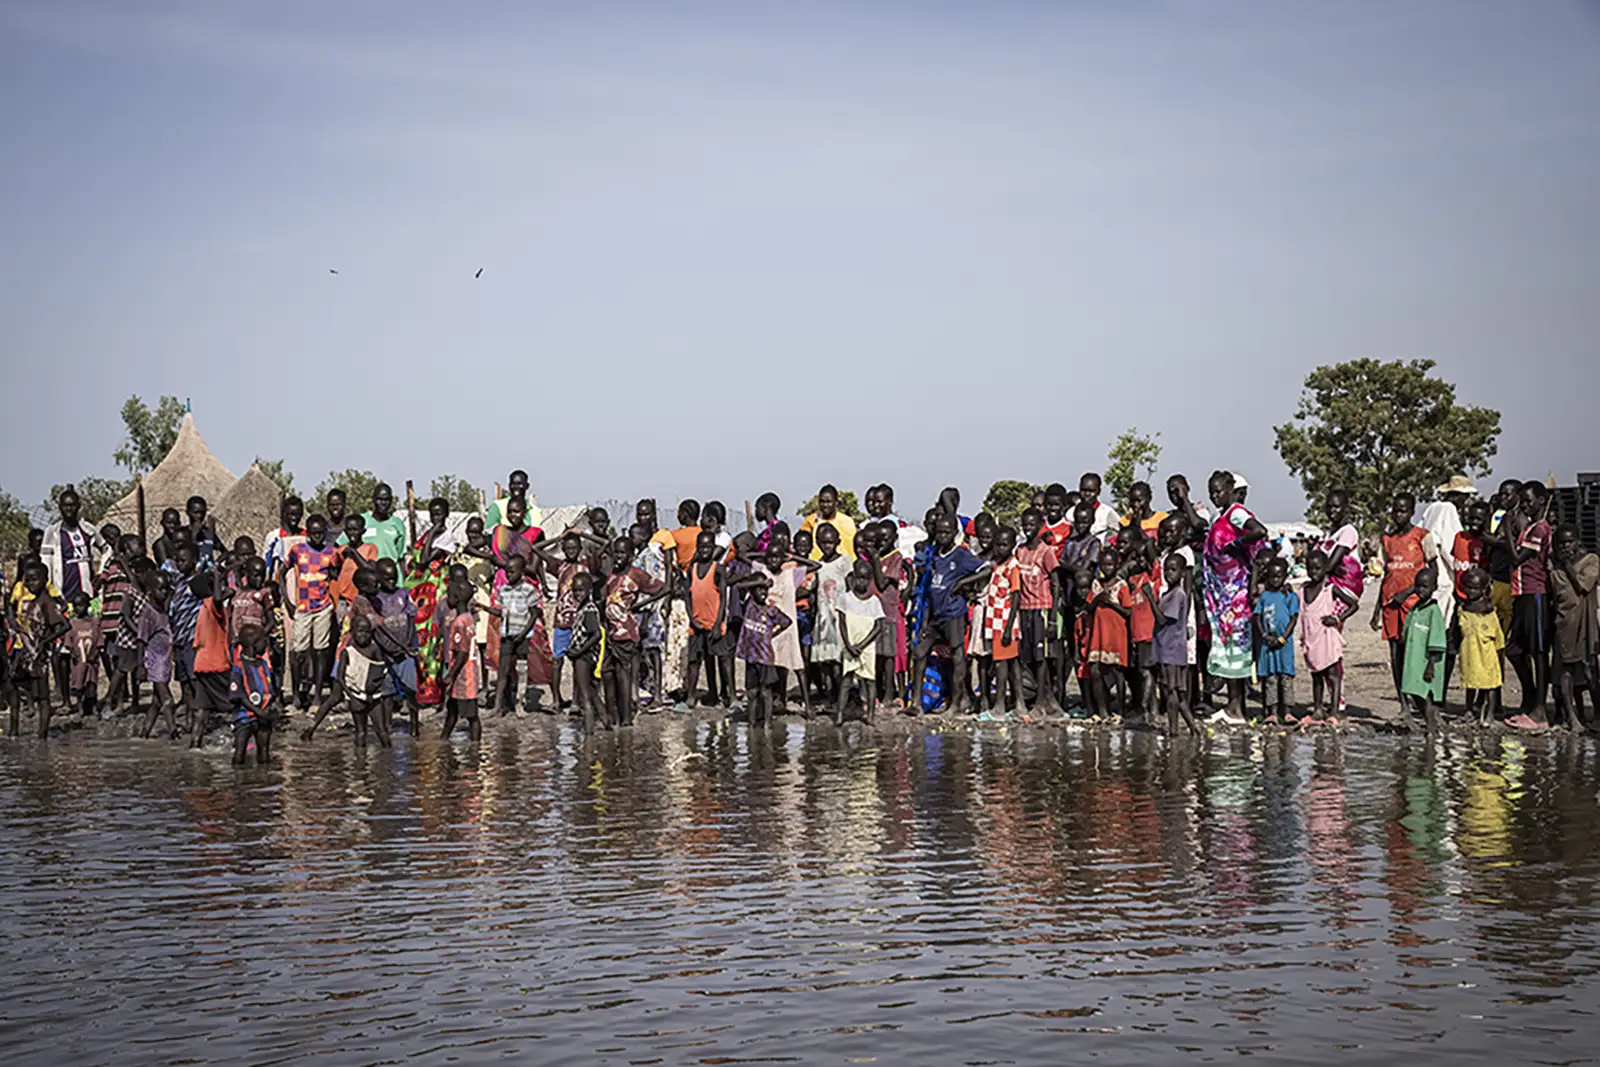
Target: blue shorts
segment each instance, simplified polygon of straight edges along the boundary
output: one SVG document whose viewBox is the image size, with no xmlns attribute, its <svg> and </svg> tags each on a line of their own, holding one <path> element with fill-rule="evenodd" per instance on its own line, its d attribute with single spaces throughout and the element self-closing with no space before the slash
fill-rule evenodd
<svg viewBox="0 0 1600 1067">
<path fill-rule="evenodd" d="M 552 628 L 551 635 L 552 654 L 555 659 L 564 657 L 571 641 L 571 629 Z"/>
<path fill-rule="evenodd" d="M 179 683 L 192 682 L 195 677 L 194 665 L 195 659 L 195 649 L 191 646 L 186 646 L 180 643 L 175 643 L 172 651 L 173 659 L 173 679 Z"/>
<path fill-rule="evenodd" d="M 398 662 L 386 665 L 378 693 L 378 697 L 400 697 L 416 693 L 416 672 L 414 659 L 409 657 Z"/>
</svg>

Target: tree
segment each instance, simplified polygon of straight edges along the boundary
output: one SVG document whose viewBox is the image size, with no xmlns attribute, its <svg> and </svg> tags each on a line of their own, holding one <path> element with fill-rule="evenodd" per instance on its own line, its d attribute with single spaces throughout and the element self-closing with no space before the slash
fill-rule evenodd
<svg viewBox="0 0 1600 1067">
<path fill-rule="evenodd" d="M 327 492 L 335 487 L 345 491 L 350 513 L 366 512 L 370 507 L 373 487 L 382 479 L 369 470 L 347 469 L 341 472 L 332 472 L 317 484 L 307 505 L 308 513 L 319 510 L 325 501 Z"/>
<path fill-rule="evenodd" d="M 446 474 L 431 480 L 429 497 L 442 497 L 450 501 L 451 511 L 480 514 L 482 506 L 480 491 L 464 479 L 459 478 L 452 474 Z"/>
<path fill-rule="evenodd" d="M 1312 502 L 1308 514 L 1320 515 L 1327 493 L 1334 488 L 1348 489 L 1353 513 L 1363 530 L 1370 531 L 1380 523 L 1393 494 L 1406 490 L 1423 498 L 1452 475 L 1486 476 L 1500 430 L 1500 414 L 1496 410 L 1457 405 L 1454 385 L 1430 376 L 1433 360 L 1384 362 L 1362 359 L 1318 368 L 1306 378 L 1299 405 L 1291 421 L 1275 428 L 1277 450 Z"/>
<path fill-rule="evenodd" d="M 295 494 L 293 473 L 286 470 L 284 460 L 280 459 L 268 460 L 257 455 L 254 464 L 276 484 L 285 497 Z"/>
<path fill-rule="evenodd" d="M 991 485 L 984 499 L 982 510 L 992 515 L 998 524 L 1016 526 L 1023 511 L 1030 506 L 1033 496 L 1042 488 L 1025 481 L 1001 479 Z"/>
<path fill-rule="evenodd" d="M 1162 450 L 1159 442 L 1160 432 L 1148 437 L 1141 434 L 1136 426 L 1125 431 L 1109 446 L 1107 454 L 1108 465 L 1103 475 L 1104 486 L 1110 491 L 1115 508 L 1120 512 L 1126 509 L 1128 491 L 1136 481 L 1150 479 L 1155 475 Z"/>
<path fill-rule="evenodd" d="M 9 571 L 11 564 L 27 547 L 28 534 L 34 525 L 31 515 L 11 493 L 0 490 L 0 560 Z"/>
<path fill-rule="evenodd" d="M 858 522 L 865 518 L 865 512 L 860 506 L 857 496 L 854 491 L 846 490 L 839 490 L 837 510 Z M 803 517 L 811 515 L 817 510 L 816 494 L 798 506 L 798 514 Z"/>
<path fill-rule="evenodd" d="M 156 410 L 152 412 L 141 398 L 134 394 L 122 406 L 121 415 L 126 429 L 122 445 L 114 452 L 114 461 L 135 476 L 147 473 L 160 463 L 171 450 L 176 441 L 180 422 L 187 409 L 183 402 L 172 396 L 160 396 Z"/>
<path fill-rule="evenodd" d="M 71 484 L 80 497 L 80 521 L 92 525 L 98 525 L 109 509 L 134 489 L 136 479 L 130 479 L 126 481 L 96 476 L 89 476 Z M 38 513 L 47 523 L 58 518 L 57 498 L 67 488 L 66 484 L 52 485 L 46 500 L 39 506 Z M 135 528 L 123 532 L 137 533 Z"/>
</svg>

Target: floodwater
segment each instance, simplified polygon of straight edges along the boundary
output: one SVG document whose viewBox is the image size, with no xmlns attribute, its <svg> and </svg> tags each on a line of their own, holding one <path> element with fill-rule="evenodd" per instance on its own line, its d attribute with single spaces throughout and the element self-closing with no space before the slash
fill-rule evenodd
<svg viewBox="0 0 1600 1067">
<path fill-rule="evenodd" d="M 1594 748 L 1571 738 L 1453 738 L 1432 753 L 1421 738 L 1239 735 L 1173 746 L 1152 735 L 1053 729 L 872 731 L 791 722 L 753 733 L 741 725 L 658 719 L 619 734 L 587 740 L 567 725 L 537 718 L 490 727 L 483 746 L 430 741 L 359 753 L 340 735 L 281 745 L 276 767 L 235 771 L 222 756 L 155 743 L 78 739 L 0 745 L 0 1047 L 7 1063 L 362 1063 L 518 1061 L 543 1064 L 1204 1062 L 1258 1052 L 1272 1062 L 1391 1062 L 1399 1055 L 1464 1063 L 1582 1063 L 1600 1058 L 1595 972 L 1600 965 L 1600 826 Z"/>
</svg>

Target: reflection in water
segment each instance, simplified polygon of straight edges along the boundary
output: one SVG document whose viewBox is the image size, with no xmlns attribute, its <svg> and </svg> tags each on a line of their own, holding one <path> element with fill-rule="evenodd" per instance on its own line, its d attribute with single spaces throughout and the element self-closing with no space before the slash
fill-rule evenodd
<svg viewBox="0 0 1600 1067">
<path fill-rule="evenodd" d="M 335 742 L 285 748 L 278 767 L 245 771 L 161 745 L 81 741 L 0 748 L 3 1031 L 10 1062 L 292 1062 L 314 1054 L 340 1062 L 531 1055 L 539 1062 L 1058 1061 L 1076 1053 L 1118 1063 L 1183 1052 L 1375 1059 L 1402 1041 L 1459 1059 L 1588 1062 L 1599 1027 L 1586 986 L 1600 962 L 1595 751 L 1585 741 L 1551 738 L 1455 738 L 1439 749 L 1406 738 L 1237 735 L 1178 745 L 1147 734 L 1056 730 L 875 732 L 790 722 L 762 732 L 724 723 L 653 719 L 634 730 L 590 738 L 550 720 L 530 720 L 492 732 L 481 746 L 430 742 L 362 753 Z"/>
</svg>

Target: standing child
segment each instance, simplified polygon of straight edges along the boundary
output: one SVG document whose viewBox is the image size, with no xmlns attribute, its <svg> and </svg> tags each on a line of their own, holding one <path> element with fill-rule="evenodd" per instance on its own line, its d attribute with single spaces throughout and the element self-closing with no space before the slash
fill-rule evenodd
<svg viewBox="0 0 1600 1067">
<path fill-rule="evenodd" d="M 980 691 L 990 696 L 988 707 L 979 717 L 995 717 L 997 704 L 1006 721 L 1024 709 L 1023 701 L 1019 635 L 1022 595 L 1021 565 L 1016 557 L 1017 531 L 1008 524 L 995 527 L 992 555 L 994 566 L 985 589 L 982 608 L 985 651 L 983 676 L 980 680 Z"/>
<path fill-rule="evenodd" d="M 92 617 L 90 599 L 87 593 L 80 591 L 74 598 L 66 643 L 70 658 L 70 673 L 69 686 L 71 705 L 80 715 L 86 716 L 92 713 L 97 691 L 102 640 L 102 620 Z"/>
<path fill-rule="evenodd" d="M 566 654 L 573 667 L 574 685 L 574 700 L 587 728 L 592 729 L 597 715 L 603 716 L 606 729 L 614 727 L 608 711 L 602 707 L 595 690 L 596 676 L 601 667 L 604 645 L 604 621 L 602 612 L 594 596 L 595 585 L 594 576 L 587 569 L 574 575 L 571 588 L 577 611 Z"/>
<path fill-rule="evenodd" d="M 1108 550 L 1099 554 L 1097 571 L 1091 576 L 1088 571 L 1080 571 L 1073 584 L 1083 590 L 1085 605 L 1079 620 L 1078 634 L 1086 683 L 1085 690 L 1091 713 L 1097 716 L 1113 715 L 1112 690 L 1120 687 L 1123 673 L 1129 662 L 1129 621 L 1131 614 L 1131 595 L 1115 552 Z"/>
<path fill-rule="evenodd" d="M 1199 732 L 1189 706 L 1190 675 L 1193 662 L 1190 640 L 1191 605 L 1189 567 L 1185 556 L 1173 552 L 1164 560 L 1160 595 L 1156 605 L 1152 652 L 1159 678 L 1160 703 L 1165 712 L 1168 736 L 1176 735 L 1180 716 L 1191 733 Z"/>
<path fill-rule="evenodd" d="M 825 521 L 816 525 L 814 534 L 817 551 L 811 555 L 819 564 L 815 577 L 815 621 L 810 655 L 812 667 L 817 674 L 825 700 L 836 707 L 840 705 L 842 684 L 841 667 L 844 651 L 844 637 L 838 614 L 840 597 L 847 594 L 849 580 L 855 561 L 843 551 L 840 531 L 830 522 Z"/>
<path fill-rule="evenodd" d="M 1424 567 L 1417 571 L 1412 594 L 1418 599 L 1403 618 L 1403 669 L 1401 683 L 1402 702 L 1407 721 L 1413 708 L 1422 712 L 1430 735 L 1439 730 L 1437 707 L 1443 696 L 1444 682 L 1442 663 L 1447 644 L 1447 629 L 1442 612 L 1434 599 L 1437 585 L 1436 573 L 1432 567 Z"/>
<path fill-rule="evenodd" d="M 480 679 L 476 635 L 476 620 L 472 610 L 473 590 L 463 567 L 452 575 L 447 586 L 446 647 L 447 665 L 443 688 L 446 706 L 446 717 L 441 732 L 441 740 L 448 740 L 459 718 L 465 718 L 470 740 L 477 743 L 481 738 L 481 725 L 478 712 L 478 684 Z"/>
<path fill-rule="evenodd" d="M 558 709 L 568 706 L 561 696 L 561 679 L 567 651 L 580 607 L 573 591 L 573 581 L 578 574 L 590 572 L 585 557 L 585 535 L 575 529 L 567 529 L 555 547 L 546 541 L 534 546 L 534 551 L 549 569 L 555 571 L 557 591 L 552 617 L 551 639 L 553 664 L 552 673 L 552 697 Z"/>
<path fill-rule="evenodd" d="M 1425 570 L 1432 570 L 1439 553 L 1431 534 L 1423 528 L 1413 525 L 1412 518 L 1416 506 L 1414 493 L 1399 492 L 1392 499 L 1390 513 L 1391 527 L 1382 536 L 1383 578 L 1371 621 L 1371 628 L 1382 632 L 1389 647 L 1391 671 L 1397 695 L 1402 704 L 1406 703 L 1401 685 L 1404 665 L 1402 608 L 1396 598 L 1413 587 L 1418 574 Z"/>
<path fill-rule="evenodd" d="M 920 687 L 930 655 L 937 646 L 943 645 L 951 655 L 950 694 L 947 704 L 950 714 L 965 713 L 969 687 L 966 680 L 967 594 L 987 583 L 993 565 L 981 560 L 970 550 L 956 543 L 957 527 L 954 515 L 942 512 L 933 519 L 931 550 L 927 557 L 928 621 L 918 636 L 912 672 L 913 681 Z"/>
<path fill-rule="evenodd" d="M 1286 560 L 1276 557 L 1266 565 L 1263 579 L 1264 587 L 1257 596 L 1253 612 L 1256 635 L 1261 645 L 1256 670 L 1262 687 L 1263 712 L 1267 723 L 1278 724 L 1288 713 L 1288 692 L 1295 676 L 1294 635 L 1300 612 L 1299 598 L 1287 589 L 1289 567 Z"/>
<path fill-rule="evenodd" d="M 353 611 L 348 620 L 348 640 L 339 653 L 336 681 L 328 697 L 320 706 L 312 722 L 300 735 L 304 742 L 312 742 L 316 730 L 331 711 L 340 706 L 348 708 L 352 717 L 355 743 L 360 746 L 366 743 L 370 729 L 375 732 L 381 747 L 391 747 L 387 717 L 382 706 L 381 692 L 385 677 L 385 666 L 382 655 L 376 645 L 374 619 L 378 616 L 373 612 Z M 372 572 L 364 572 L 361 581 L 370 591 L 375 588 Z"/>
<path fill-rule="evenodd" d="M 226 592 L 223 571 L 213 569 L 196 575 L 188 581 L 190 591 L 199 601 L 192 638 L 193 652 L 190 698 L 190 746 L 201 747 L 211 712 L 226 714 L 237 709 L 239 695 L 234 692 L 236 662 L 231 651 L 227 615 L 224 607 Z M 265 629 L 258 624 L 254 624 L 259 632 L 262 648 L 252 653 L 253 645 L 243 650 L 242 655 L 269 656 Z M 270 657 L 264 679 L 271 685 Z M 260 756 L 260 745 L 258 740 L 258 761 Z"/>
<path fill-rule="evenodd" d="M 152 686 L 152 702 L 141 731 L 141 737 L 149 739 L 157 717 L 164 714 L 170 740 L 179 736 L 170 689 L 173 673 L 173 636 L 166 611 L 170 589 L 169 578 L 165 572 L 152 567 L 143 572 L 145 586 L 135 622 L 135 643 L 140 655 L 145 676 Z"/>
<path fill-rule="evenodd" d="M 802 555 L 790 551 L 789 542 L 779 533 L 775 533 L 762 559 L 755 566 L 755 572 L 769 577 L 768 600 L 784 617 L 792 621 L 799 619 L 799 592 L 810 573 L 818 568 L 819 564 Z M 776 704 L 781 714 L 786 708 L 789 673 L 794 673 L 799 678 L 804 714 L 809 719 L 812 710 L 810 692 L 806 680 L 798 625 L 777 628 L 772 634 L 772 666 L 776 672 L 770 683 L 775 687 Z"/>
<path fill-rule="evenodd" d="M 19 587 L 13 597 L 9 630 L 11 635 L 10 670 L 13 685 L 10 695 L 9 736 L 18 736 L 20 729 L 20 702 L 23 692 L 28 694 L 37 721 L 37 737 L 47 739 L 51 713 L 49 689 L 54 651 L 60 638 L 71 628 L 48 590 L 48 571 L 42 562 L 29 562 L 22 570 Z"/>
<path fill-rule="evenodd" d="M 1052 635 L 1054 656 L 1060 662 L 1058 699 L 1062 707 L 1066 707 L 1068 679 L 1075 673 L 1079 676 L 1081 690 L 1089 675 L 1083 657 L 1085 651 L 1079 644 L 1080 629 L 1074 623 L 1074 610 L 1092 599 L 1085 586 L 1074 589 L 1074 576 L 1087 572 L 1092 580 L 1100 568 L 1102 544 L 1093 532 L 1095 509 L 1093 503 L 1081 503 L 1074 507 L 1068 536 L 1060 542 L 1058 568 L 1061 579 L 1056 589 L 1060 600 L 1056 614 L 1058 632 Z"/>
<path fill-rule="evenodd" d="M 1547 519 L 1549 499 L 1547 487 L 1535 480 L 1523 484 L 1519 499 L 1519 513 L 1507 516 L 1501 527 L 1502 541 L 1510 560 L 1511 621 L 1507 633 L 1507 655 L 1517 675 L 1523 695 L 1521 714 L 1508 720 L 1508 724 L 1527 729 L 1542 729 L 1547 725 L 1546 706 L 1550 647 L 1548 591 L 1551 553 L 1551 527 Z"/>
<path fill-rule="evenodd" d="M 747 721 L 753 726 L 769 726 L 772 718 L 773 688 L 779 683 L 780 671 L 776 664 L 775 642 L 793 626 L 793 620 L 773 602 L 770 595 L 774 580 L 770 573 L 763 570 L 752 574 L 751 595 L 745 608 L 743 624 L 739 635 L 738 658 L 746 664 Z M 778 581 L 787 576 L 780 574 Z"/>
<path fill-rule="evenodd" d="M 292 546 L 287 553 L 288 566 L 293 573 L 294 599 L 286 604 L 289 609 L 293 677 L 300 707 L 307 710 L 322 696 L 329 678 L 334 644 L 334 583 L 342 562 L 340 549 L 327 543 L 328 524 L 322 515 L 314 514 L 306 522 L 306 541 Z"/>
<path fill-rule="evenodd" d="M 249 624 L 240 631 L 237 658 L 231 669 L 229 690 L 234 709 L 233 764 L 240 766 L 245 764 L 250 743 L 255 743 L 257 766 L 265 766 L 269 761 L 275 709 L 275 689 L 266 631 L 259 625 Z"/>
<path fill-rule="evenodd" d="M 610 719 L 619 726 L 632 725 L 639 700 L 638 666 L 642 632 L 641 619 L 648 617 L 650 606 L 666 595 L 670 588 L 666 582 L 634 564 L 634 557 L 649 544 L 636 544 L 637 538 L 617 537 L 611 545 L 612 572 L 607 578 L 602 592 L 606 633 L 606 645 L 602 668 L 603 689 Z M 636 523 L 631 532 L 636 535 L 645 528 Z"/>
<path fill-rule="evenodd" d="M 1583 690 L 1595 681 L 1591 675 L 1600 643 L 1600 621 L 1597 617 L 1597 583 L 1600 579 L 1600 557 L 1583 550 L 1576 525 L 1564 524 L 1555 529 L 1552 540 L 1552 563 L 1549 576 L 1550 595 L 1554 609 L 1554 640 L 1557 692 L 1569 729 L 1576 730 L 1584 725 Z"/>
<path fill-rule="evenodd" d="M 1122 560 L 1122 568 L 1129 585 L 1131 615 L 1129 619 L 1130 661 L 1127 673 L 1134 693 L 1134 703 L 1147 721 L 1154 715 L 1158 682 L 1157 671 L 1153 656 L 1153 646 L 1155 623 L 1155 603 L 1158 595 L 1154 572 L 1154 540 L 1144 533 L 1144 527 L 1129 524 L 1118 531 L 1115 547 Z"/>
<path fill-rule="evenodd" d="M 880 598 L 873 592 L 875 567 L 866 560 L 857 560 L 850 571 L 847 591 L 837 598 L 837 622 L 842 639 L 841 681 L 835 704 L 835 724 L 842 725 L 851 682 L 856 682 L 860 689 L 865 716 L 870 723 L 876 713 L 876 691 L 875 676 L 879 661 L 878 637 L 886 625 Z"/>
<path fill-rule="evenodd" d="M 717 561 L 718 551 L 714 534 L 703 530 L 697 537 L 694 557 L 690 562 L 687 574 L 690 634 L 686 654 L 686 703 L 691 710 L 699 705 L 698 683 L 701 669 L 706 670 L 708 703 L 717 704 L 720 691 L 722 704 L 726 707 L 732 703 L 732 680 L 731 648 L 727 648 L 727 577 L 725 565 Z"/>
<path fill-rule="evenodd" d="M 1342 697 L 1342 661 L 1344 646 L 1343 623 L 1359 609 L 1359 601 L 1346 585 L 1336 582 L 1331 572 L 1332 560 L 1330 553 L 1314 547 L 1307 555 L 1307 582 L 1301 591 L 1301 606 L 1299 630 L 1301 650 L 1312 676 L 1312 715 L 1301 719 L 1302 725 L 1336 724 Z"/>
<path fill-rule="evenodd" d="M 891 519 L 870 523 L 858 533 L 856 543 L 858 558 L 867 562 L 872 569 L 874 594 L 879 600 L 884 622 L 879 631 L 875 653 L 876 660 L 874 671 L 879 697 L 889 702 L 892 708 L 902 708 L 901 696 L 905 687 L 903 675 L 908 665 L 907 629 L 901 594 L 907 566 L 898 545 L 898 527 Z"/>
<path fill-rule="evenodd" d="M 1503 683 L 1502 651 L 1505 646 L 1505 637 L 1493 602 L 1491 574 L 1483 567 L 1475 566 L 1461 574 L 1455 586 L 1465 597 L 1456 616 L 1460 632 L 1460 658 L 1462 681 L 1469 712 L 1480 726 L 1486 726 L 1499 717 L 1500 693 Z"/>
<path fill-rule="evenodd" d="M 1035 698 L 1033 710 L 1036 715 L 1061 714 L 1061 708 L 1056 696 L 1060 683 L 1054 676 L 1054 669 L 1059 663 L 1048 655 L 1053 647 L 1059 655 L 1059 642 L 1051 643 L 1055 632 L 1054 617 L 1058 595 L 1058 549 L 1044 537 L 1044 514 L 1039 508 L 1030 507 L 1021 514 L 1022 541 L 1015 553 L 1021 586 L 1019 621 L 1020 657 L 1023 666 L 1034 674 Z"/>
<path fill-rule="evenodd" d="M 494 707 L 503 715 L 516 706 L 517 668 L 527 657 L 528 644 L 539 609 L 541 590 L 526 578 L 526 561 L 521 555 L 512 555 L 506 560 L 504 569 L 505 581 L 498 589 L 499 607 L 491 610 L 500 617 L 500 646 Z"/>
</svg>

